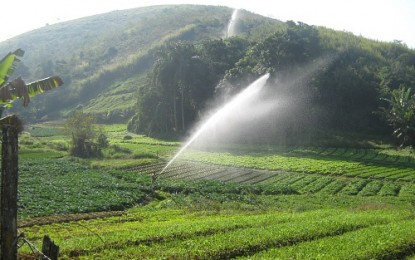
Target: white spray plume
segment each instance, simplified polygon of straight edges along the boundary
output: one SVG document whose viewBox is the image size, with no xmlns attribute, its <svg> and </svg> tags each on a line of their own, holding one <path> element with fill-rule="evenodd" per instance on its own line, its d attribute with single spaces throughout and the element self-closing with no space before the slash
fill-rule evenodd
<svg viewBox="0 0 415 260">
<path fill-rule="evenodd" d="M 226 35 L 226 37 L 231 37 L 236 35 L 236 28 L 238 13 L 238 9 L 235 9 L 232 14 L 231 18 L 228 24 Z"/>
<path fill-rule="evenodd" d="M 216 126 L 223 124 L 224 121 L 238 110 L 250 108 L 252 102 L 259 94 L 262 88 L 266 83 L 270 75 L 267 73 L 258 79 L 237 95 L 218 110 L 206 120 L 204 120 L 194 133 L 185 144 L 179 151 L 168 163 L 163 169 L 160 174 L 164 172 L 189 146 L 195 142 L 195 140 Z"/>
</svg>

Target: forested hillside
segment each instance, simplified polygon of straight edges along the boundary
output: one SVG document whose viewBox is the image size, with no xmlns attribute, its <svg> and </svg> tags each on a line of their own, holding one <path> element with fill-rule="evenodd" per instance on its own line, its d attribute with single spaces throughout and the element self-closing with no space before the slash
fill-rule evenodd
<svg viewBox="0 0 415 260">
<path fill-rule="evenodd" d="M 181 136 L 187 133 L 210 105 L 212 100 L 225 99 L 245 87 L 255 79 L 267 72 L 272 73 L 267 88 L 267 100 L 285 99 L 287 105 L 268 117 L 268 124 L 276 127 L 258 130 L 272 135 L 277 143 L 277 136 L 285 140 L 300 141 L 296 136 L 313 139 L 312 133 L 324 129 L 370 133 L 391 133 L 387 123 L 378 112 L 389 105 L 386 101 L 396 89 L 413 87 L 415 83 L 415 52 L 399 42 L 385 43 L 370 40 L 347 33 L 291 21 L 282 22 L 243 11 L 239 12 L 236 26 L 238 36 L 226 38 L 226 29 L 233 10 L 226 7 L 182 5 L 148 7 L 109 13 L 44 27 L 4 42 L 0 43 L 0 55 L 20 47 L 27 53 L 17 73 L 27 79 L 38 78 L 52 74 L 62 75 L 66 86 L 46 97 L 37 98 L 31 111 L 20 111 L 27 120 L 35 120 L 61 118 L 74 109 L 82 109 L 86 112 L 96 114 L 102 122 L 129 122 L 129 130 L 154 136 Z"/>
<path fill-rule="evenodd" d="M 137 113 L 129 123 L 130 130 L 151 135 L 164 135 L 184 134 L 190 129 L 212 99 L 239 91 L 261 75 L 271 73 L 265 97 L 257 102 L 281 102 L 264 120 L 258 113 L 248 126 L 241 126 L 237 133 L 246 131 L 245 139 L 256 131 L 267 140 L 290 145 L 315 139 L 317 135 L 330 130 L 371 134 L 384 134 L 393 132 L 388 127 L 382 108 L 389 109 L 387 100 L 396 90 L 413 86 L 415 82 L 415 52 L 400 43 L 382 43 L 355 36 L 351 34 L 289 21 L 282 25 L 275 26 L 276 30 L 264 37 L 252 38 L 242 36 L 225 39 L 204 41 L 200 43 L 177 43 L 163 46 L 158 53 L 156 61 L 148 78 L 138 97 Z M 401 112 L 402 118 L 391 119 L 395 128 L 397 123 L 407 130 L 413 125 L 413 105 L 404 105 L 405 101 L 398 101 L 399 112 L 392 112 L 392 117 Z M 402 120 L 412 122 L 402 124 Z"/>
</svg>

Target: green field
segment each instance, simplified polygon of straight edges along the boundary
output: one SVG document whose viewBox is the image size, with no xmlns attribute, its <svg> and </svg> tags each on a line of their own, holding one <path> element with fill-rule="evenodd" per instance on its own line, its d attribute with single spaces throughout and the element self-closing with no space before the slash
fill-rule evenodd
<svg viewBox="0 0 415 260">
<path fill-rule="evenodd" d="M 151 176 L 160 173 L 166 162 L 180 148 L 180 143 L 159 140 L 127 133 L 123 125 L 104 126 L 111 145 L 104 153 L 104 158 L 91 160 L 72 158 L 67 155 L 68 138 L 59 131 L 59 126 L 52 124 L 41 124 L 29 129 L 20 138 L 19 215 L 19 230 L 25 232 L 25 237 L 40 249 L 43 235 L 49 235 L 60 247 L 60 259 L 227 259 L 231 258 L 274 259 L 414 259 L 415 252 L 415 157 L 411 150 L 400 151 L 384 148 L 364 148 L 282 147 L 273 146 L 241 147 L 225 152 L 190 151 L 159 176 L 152 191 Z M 26 244 L 18 250 L 22 258 L 32 254 L 30 248 Z"/>
</svg>

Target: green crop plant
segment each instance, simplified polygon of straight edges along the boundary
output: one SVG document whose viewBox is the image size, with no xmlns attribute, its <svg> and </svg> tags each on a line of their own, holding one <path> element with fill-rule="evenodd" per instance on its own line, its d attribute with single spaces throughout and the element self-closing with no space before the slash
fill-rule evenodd
<svg viewBox="0 0 415 260">
<path fill-rule="evenodd" d="M 33 158 L 23 157 L 20 164 L 19 191 L 20 218 L 23 218 L 56 214 L 61 214 L 122 209 L 136 204 L 143 200 L 144 193 L 139 191 L 147 185 L 145 177 L 141 177 L 141 182 L 135 183 L 131 183 L 123 181 L 117 178 L 109 172 L 102 172 L 92 169 L 88 166 L 64 158 L 60 159 L 46 158 L 39 157 Z"/>
<path fill-rule="evenodd" d="M 101 258 L 105 259 L 124 258 L 224 258 L 253 255 L 259 252 L 265 252 L 274 248 L 284 249 L 300 245 L 307 241 L 335 240 L 340 236 L 367 230 L 377 230 L 378 226 L 386 225 L 408 227 L 405 220 L 411 217 L 410 212 L 403 211 L 399 212 L 384 210 L 369 211 L 321 210 L 297 213 L 283 212 L 275 212 L 236 214 L 221 213 L 216 211 L 188 213 L 178 210 L 167 210 L 145 211 L 141 210 L 121 216 L 105 219 L 88 221 L 80 223 L 56 224 L 41 227 L 41 232 L 56 232 L 56 239 L 61 245 L 62 257 L 81 257 L 85 259 Z M 24 229 L 29 237 L 40 231 L 38 227 Z M 348 250 L 356 249 L 354 245 L 349 244 Z M 382 252 L 382 248 L 378 251 L 374 250 L 379 256 Z M 406 236 L 403 240 L 409 242 L 410 237 Z"/>
<path fill-rule="evenodd" d="M 405 220 L 384 224 L 376 225 L 346 233 L 339 236 L 327 237 L 321 239 L 310 241 L 305 241 L 296 245 L 269 250 L 249 257 L 249 259 L 263 259 L 267 258 L 280 259 L 403 259 L 405 256 L 413 254 L 413 249 L 415 245 L 413 238 L 413 234 L 415 231 L 415 220 Z"/>
<path fill-rule="evenodd" d="M 389 182 L 385 182 L 381 190 L 380 190 L 378 194 L 382 196 L 398 196 L 401 189 L 401 185 L 398 183 Z"/>
<path fill-rule="evenodd" d="M 367 183 L 367 184 L 359 193 L 360 196 L 373 196 L 377 194 L 379 192 L 383 185 L 383 182 L 375 180 Z"/>
</svg>

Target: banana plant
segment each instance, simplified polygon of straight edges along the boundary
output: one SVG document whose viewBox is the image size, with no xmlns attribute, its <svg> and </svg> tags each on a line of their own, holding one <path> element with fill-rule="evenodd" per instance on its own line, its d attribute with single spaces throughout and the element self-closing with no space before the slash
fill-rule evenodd
<svg viewBox="0 0 415 260">
<path fill-rule="evenodd" d="M 13 106 L 13 102 L 17 99 L 23 99 L 23 106 L 28 106 L 31 97 L 35 96 L 44 92 L 61 86 L 63 82 L 61 78 L 57 76 L 50 77 L 32 82 L 27 84 L 19 77 L 9 82 L 9 79 L 13 74 L 21 57 L 24 55 L 24 51 L 18 48 L 16 51 L 8 53 L 0 62 L 0 118 L 5 109 Z"/>
<path fill-rule="evenodd" d="M 18 135 L 23 129 L 20 119 L 16 115 L 11 115 L 0 119 L 0 128 L 2 133 L 1 144 L 1 185 L 2 187 L 0 197 L 0 259 L 9 259 L 13 260 L 17 259 L 17 226 L 18 164 Z M 15 99 L 23 99 L 23 106 L 29 106 L 30 98 L 44 92 L 55 88 L 62 85 L 64 81 L 59 77 L 55 76 L 43 79 L 27 84 L 19 77 L 11 81 L 8 80 L 14 73 L 20 57 L 24 56 L 24 51 L 19 49 L 6 55 L 0 62 L 0 117 L 5 109 L 12 106 Z"/>
<path fill-rule="evenodd" d="M 402 85 L 397 89 L 392 90 L 389 98 L 385 98 L 381 100 L 386 101 L 389 106 L 388 108 L 381 108 L 383 114 L 394 130 L 393 134 L 397 139 L 401 147 L 411 145 L 415 145 L 415 95 L 411 93 L 411 89 Z"/>
</svg>

